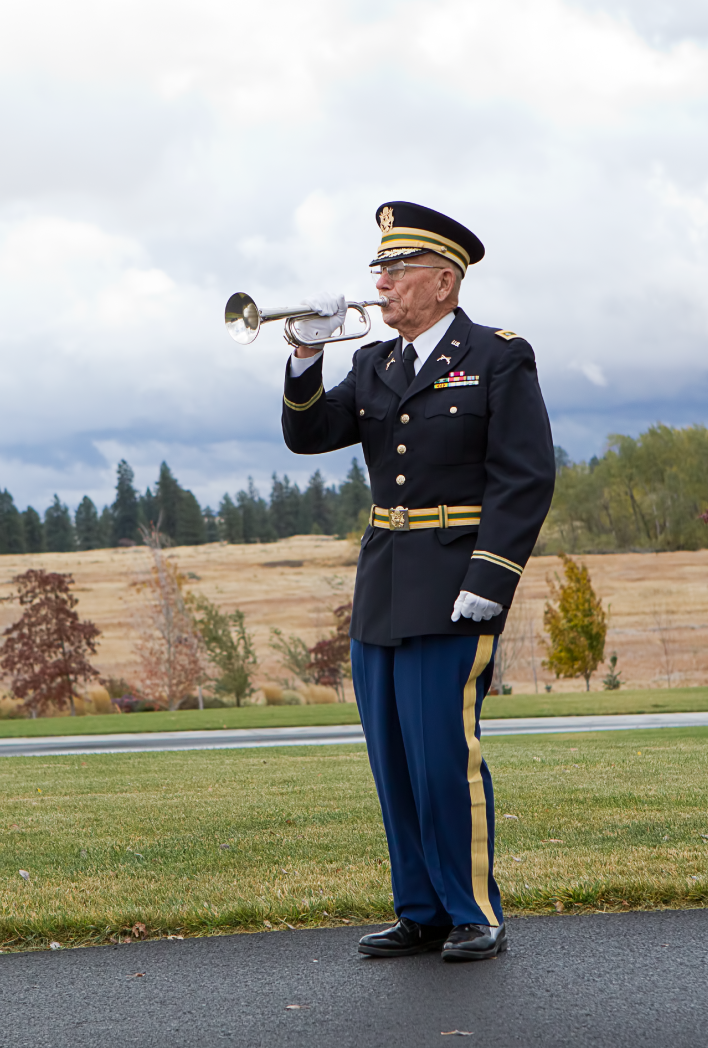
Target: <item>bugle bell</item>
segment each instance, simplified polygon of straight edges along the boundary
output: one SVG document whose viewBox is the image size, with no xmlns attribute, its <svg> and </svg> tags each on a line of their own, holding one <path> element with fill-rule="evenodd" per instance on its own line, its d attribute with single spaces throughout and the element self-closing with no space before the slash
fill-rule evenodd
<svg viewBox="0 0 708 1048">
<path fill-rule="evenodd" d="M 227 330 L 233 339 L 244 346 L 254 341 L 260 330 L 261 324 L 279 320 L 285 320 L 285 339 L 290 345 L 308 347 L 329 343 L 362 338 L 370 331 L 371 321 L 366 307 L 388 305 L 388 299 L 384 297 L 360 302 L 346 301 L 347 310 L 354 310 L 359 313 L 359 322 L 365 325 L 365 329 L 354 334 L 346 334 L 342 324 L 341 335 L 321 339 L 307 340 L 300 337 L 294 327 L 294 321 L 321 316 L 305 306 L 289 307 L 259 308 L 248 294 L 239 291 L 230 297 L 225 308 L 225 322 Z"/>
</svg>

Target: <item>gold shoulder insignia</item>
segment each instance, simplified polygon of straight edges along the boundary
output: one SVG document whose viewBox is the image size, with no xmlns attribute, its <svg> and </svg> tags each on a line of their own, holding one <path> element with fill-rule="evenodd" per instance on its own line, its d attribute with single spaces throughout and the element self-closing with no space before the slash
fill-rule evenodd
<svg viewBox="0 0 708 1048">
<path fill-rule="evenodd" d="M 517 338 L 523 338 L 523 337 L 511 331 L 505 330 L 500 330 L 495 332 L 495 335 L 507 341 Z"/>
</svg>

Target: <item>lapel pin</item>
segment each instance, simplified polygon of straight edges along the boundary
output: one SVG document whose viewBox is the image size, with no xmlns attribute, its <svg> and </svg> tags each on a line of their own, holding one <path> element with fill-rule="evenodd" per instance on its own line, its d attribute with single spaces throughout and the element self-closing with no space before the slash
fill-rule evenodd
<svg viewBox="0 0 708 1048">
<path fill-rule="evenodd" d="M 394 363 L 395 363 L 395 358 L 393 357 L 387 361 L 385 369 L 388 370 L 389 367 Z"/>
<path fill-rule="evenodd" d="M 453 346 L 458 347 L 460 346 L 460 342 L 456 340 L 452 340 L 451 343 Z"/>
<path fill-rule="evenodd" d="M 442 360 L 446 361 L 448 365 L 451 363 L 451 357 L 444 354 L 440 354 L 442 355 L 437 359 L 436 363 Z"/>
</svg>

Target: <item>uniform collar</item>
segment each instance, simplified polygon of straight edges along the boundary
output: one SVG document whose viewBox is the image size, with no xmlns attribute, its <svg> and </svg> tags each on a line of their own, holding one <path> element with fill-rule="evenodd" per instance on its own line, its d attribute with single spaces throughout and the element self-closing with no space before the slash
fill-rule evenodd
<svg viewBox="0 0 708 1048">
<path fill-rule="evenodd" d="M 379 378 L 403 400 L 404 400 L 432 384 L 436 379 L 452 370 L 468 350 L 473 324 L 461 308 L 457 306 L 453 320 L 433 347 L 412 383 L 408 386 L 402 362 L 402 341 L 400 337 L 384 342 L 377 348 L 379 355 L 374 367 Z"/>
<path fill-rule="evenodd" d="M 457 306 L 453 321 L 444 332 L 413 381 L 403 394 L 404 401 L 434 383 L 437 379 L 453 370 L 468 351 L 470 337 L 473 325 L 462 309 Z"/>
<path fill-rule="evenodd" d="M 418 371 L 420 370 L 443 337 L 455 319 L 455 312 L 452 310 L 443 317 L 430 328 L 418 336 L 413 342 L 420 364 Z M 409 344 L 404 341 L 403 345 Z"/>
</svg>

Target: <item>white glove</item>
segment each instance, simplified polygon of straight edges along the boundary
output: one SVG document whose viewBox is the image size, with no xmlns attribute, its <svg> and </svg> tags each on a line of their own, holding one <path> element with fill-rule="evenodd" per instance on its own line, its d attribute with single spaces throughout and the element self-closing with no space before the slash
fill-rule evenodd
<svg viewBox="0 0 708 1048">
<path fill-rule="evenodd" d="M 347 309 L 344 295 L 335 296 L 327 292 L 323 292 L 313 296 L 301 303 L 313 311 L 318 313 L 320 317 L 296 321 L 293 326 L 300 337 L 311 342 L 326 338 L 344 324 Z"/>
<path fill-rule="evenodd" d="M 456 622 L 463 616 L 477 622 L 490 619 L 503 611 L 502 605 L 479 596 L 468 591 L 462 590 L 455 601 L 451 620 Z"/>
</svg>

